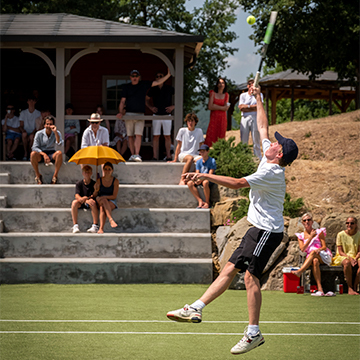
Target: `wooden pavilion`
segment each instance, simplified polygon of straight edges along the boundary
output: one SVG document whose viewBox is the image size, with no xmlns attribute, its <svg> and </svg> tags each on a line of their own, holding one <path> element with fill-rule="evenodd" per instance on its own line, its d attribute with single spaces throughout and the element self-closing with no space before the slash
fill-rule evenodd
<svg viewBox="0 0 360 360">
<path fill-rule="evenodd" d="M 267 114 L 269 109 L 269 99 L 272 103 L 271 116 L 271 123 L 276 125 L 276 102 L 284 98 L 291 98 L 291 121 L 293 120 L 294 114 L 294 101 L 298 99 L 318 100 L 319 99 L 329 101 L 329 115 L 332 115 L 332 104 L 335 104 L 342 112 L 346 111 L 351 101 L 356 99 L 356 93 L 355 88 L 347 85 L 345 80 L 339 83 L 337 73 L 332 71 L 326 71 L 319 77 L 315 80 L 310 80 L 308 76 L 290 69 L 285 71 L 266 76 L 261 79 L 259 83 L 265 99 Z M 228 115 L 228 126 L 231 125 L 231 117 L 236 103 L 238 102 L 240 94 L 247 91 L 247 83 L 242 83 L 236 87 L 236 89 L 230 93 L 230 98 L 231 106 Z"/>
</svg>

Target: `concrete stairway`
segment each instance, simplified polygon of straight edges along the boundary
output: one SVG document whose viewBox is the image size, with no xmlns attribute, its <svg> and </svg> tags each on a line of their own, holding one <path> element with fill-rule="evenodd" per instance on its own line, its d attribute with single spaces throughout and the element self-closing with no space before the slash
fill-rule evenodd
<svg viewBox="0 0 360 360">
<path fill-rule="evenodd" d="M 81 168 L 73 164 L 64 164 L 60 170 L 59 179 L 60 184 L 39 186 L 34 183 L 34 172 L 29 162 L 0 162 L 0 283 L 210 283 L 212 279 L 210 216 L 210 210 L 195 210 L 196 202 L 186 187 L 177 185 L 182 169 L 182 164 L 152 163 L 123 163 L 114 166 L 114 175 L 119 179 L 120 185 L 117 201 L 119 208 L 113 212 L 114 219 L 120 225 L 114 230 L 107 224 L 103 235 L 85 233 L 86 229 L 91 226 L 91 212 L 79 211 L 79 224 L 82 234 L 71 234 L 72 225 L 70 205 L 74 197 L 75 182 L 81 178 Z M 40 165 L 40 171 L 43 175 L 45 183 L 50 184 L 53 168 Z"/>
</svg>

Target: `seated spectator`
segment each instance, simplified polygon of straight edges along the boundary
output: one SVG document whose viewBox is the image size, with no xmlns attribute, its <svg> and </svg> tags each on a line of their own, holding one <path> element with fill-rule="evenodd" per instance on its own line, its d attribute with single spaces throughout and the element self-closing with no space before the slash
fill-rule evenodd
<svg viewBox="0 0 360 360">
<path fill-rule="evenodd" d="M 311 213 L 306 213 L 301 217 L 305 232 L 297 233 L 296 234 L 301 252 L 306 252 L 306 260 L 299 270 L 293 271 L 291 272 L 297 276 L 300 277 L 302 273 L 312 265 L 313 267 L 313 275 L 317 284 L 318 291 L 311 295 L 316 296 L 325 296 L 322 286 L 321 281 L 320 264 L 326 264 L 330 266 L 332 259 L 332 253 L 326 246 L 325 238 L 326 236 L 326 228 L 313 229 L 313 221 Z"/>
<path fill-rule="evenodd" d="M 33 167 L 36 175 L 35 180 L 39 185 L 43 183 L 42 176 L 39 171 L 38 166 L 38 162 L 44 162 L 46 166 L 52 165 L 52 163 L 55 163 L 55 170 L 50 184 L 56 184 L 58 181 L 58 173 L 60 168 L 62 164 L 62 153 L 60 150 L 56 151 L 55 148 L 55 143 L 58 145 L 62 145 L 63 141 L 60 133 L 57 129 L 55 125 L 55 120 L 52 116 L 48 116 L 45 120 L 44 128 L 36 133 L 32 150 L 30 157 L 30 160 Z"/>
<path fill-rule="evenodd" d="M 94 196 L 100 208 L 100 227 L 98 231 L 99 235 L 100 234 L 104 233 L 104 229 L 106 218 L 106 216 L 109 220 L 110 225 L 113 229 L 119 225 L 115 222 L 112 217 L 112 210 L 117 208 L 116 200 L 119 188 L 119 180 L 112 176 L 113 172 L 113 166 L 110 162 L 106 162 L 103 168 L 104 176 L 98 179 L 95 185 L 95 189 Z"/>
<path fill-rule="evenodd" d="M 88 121 L 90 122 L 90 126 L 86 128 L 82 136 L 81 149 L 89 146 L 109 146 L 109 133 L 106 127 L 100 127 L 100 124 L 103 120 L 98 113 L 93 113 Z"/>
<path fill-rule="evenodd" d="M 337 234 L 336 243 L 337 247 L 336 254 L 333 259 L 332 265 L 337 266 L 342 265 L 344 273 L 345 278 L 348 286 L 348 295 L 359 295 L 357 288 L 359 283 L 360 273 L 360 233 L 358 230 L 358 223 L 357 218 L 351 216 L 347 218 L 346 223 L 346 230 L 342 231 Z M 356 274 L 353 279 L 353 270 L 356 270 Z"/>
<path fill-rule="evenodd" d="M 111 143 L 111 144 L 115 145 L 118 152 L 123 156 L 126 151 L 128 146 L 128 138 L 126 132 L 126 128 L 125 123 L 122 119 L 117 119 L 115 123 L 114 132 L 115 137 L 114 138 Z"/>
<path fill-rule="evenodd" d="M 52 115 L 51 114 L 49 110 L 50 109 L 43 109 L 40 111 L 41 115 L 37 118 L 35 120 L 35 127 L 36 131 L 42 130 L 44 127 L 45 118 Z M 54 118 L 55 120 L 55 117 Z"/>
<path fill-rule="evenodd" d="M 19 144 L 21 137 L 20 120 L 15 114 L 15 106 L 10 103 L 7 107 L 7 111 L 5 117 L 2 121 L 2 129 L 5 134 L 6 148 L 6 160 L 16 160 L 14 154 Z"/>
<path fill-rule="evenodd" d="M 98 219 L 99 213 L 96 201 L 93 196 L 94 190 L 95 181 L 91 179 L 92 173 L 92 169 L 90 165 L 85 165 L 82 170 L 83 179 L 76 183 L 75 200 L 73 200 L 71 207 L 71 211 L 73 223 L 72 233 L 79 233 L 80 231 L 79 226 L 77 222 L 78 218 L 78 209 L 91 209 L 92 216 L 93 220 L 93 224 L 86 232 L 93 233 L 97 233 L 99 228 L 98 223 Z"/>
<path fill-rule="evenodd" d="M 98 104 L 96 109 L 96 113 L 100 115 L 101 118 L 104 114 L 105 116 L 105 111 L 103 106 L 102 104 Z M 105 120 L 105 122 L 102 122 L 100 125 L 108 129 L 109 135 L 111 132 L 110 122 L 109 120 Z"/>
<path fill-rule="evenodd" d="M 185 178 L 185 181 L 191 192 L 194 196 L 198 202 L 198 206 L 197 209 L 202 209 L 200 208 L 206 209 L 210 207 L 210 188 L 213 183 L 208 180 L 204 179 L 199 179 L 199 178 L 194 181 L 193 180 L 187 181 Z M 199 151 L 202 158 L 196 162 L 196 173 L 203 173 L 214 174 L 216 168 L 216 164 L 215 159 L 209 156 L 209 146 L 204 144 L 200 147 Z M 204 190 L 205 202 L 201 199 L 197 187 L 202 185 Z"/>
<path fill-rule="evenodd" d="M 64 127 L 65 137 L 64 135 L 65 143 L 65 147 L 64 151 L 66 155 L 71 147 L 73 147 L 75 143 L 75 138 L 80 132 L 80 125 L 79 120 L 75 119 L 65 119 Z M 71 103 L 67 103 L 65 107 L 65 114 L 69 116 L 73 115 L 73 106 Z M 75 149 L 76 152 L 79 149 Z"/>
<path fill-rule="evenodd" d="M 185 163 L 184 168 L 183 166 L 182 174 L 189 172 L 190 169 L 193 162 L 197 160 L 202 157 L 198 154 L 198 150 L 203 143 L 204 139 L 202 129 L 195 127 L 199 120 L 195 113 L 190 113 L 186 115 L 184 122 L 187 124 L 187 127 L 180 128 L 176 138 L 177 142 L 177 146 L 175 151 L 174 160 L 168 162 L 175 162 L 179 161 Z M 178 185 L 185 185 L 185 181 L 182 177 Z"/>
<path fill-rule="evenodd" d="M 22 133 L 22 138 L 24 149 L 24 154 L 23 161 L 28 160 L 28 153 L 31 148 L 33 144 L 34 138 L 36 131 L 36 124 L 35 119 L 41 116 L 41 112 L 35 109 L 36 99 L 33 95 L 29 96 L 27 101 L 28 109 L 21 111 L 19 118 L 20 122 L 20 126 Z"/>
</svg>

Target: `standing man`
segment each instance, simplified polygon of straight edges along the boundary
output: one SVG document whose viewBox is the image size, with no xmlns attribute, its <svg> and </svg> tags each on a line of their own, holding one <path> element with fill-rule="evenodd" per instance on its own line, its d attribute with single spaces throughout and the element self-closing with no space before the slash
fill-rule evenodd
<svg viewBox="0 0 360 360">
<path fill-rule="evenodd" d="M 254 79 L 248 79 L 247 84 L 248 92 L 242 93 L 239 100 L 239 107 L 242 116 L 241 121 L 240 128 L 241 142 L 248 144 L 249 137 L 249 132 L 251 131 L 253 143 L 253 149 L 254 155 L 261 159 L 260 137 L 257 124 L 257 99 L 249 93 L 250 88 L 254 85 Z M 259 98 L 262 103 L 263 100 L 263 96 L 261 93 L 261 98 Z"/>
<path fill-rule="evenodd" d="M 38 162 L 44 162 L 46 166 L 51 165 L 55 162 L 55 169 L 54 174 L 52 178 L 51 184 L 56 184 L 58 181 L 58 173 L 60 168 L 62 164 L 62 152 L 58 150 L 57 152 L 55 149 L 55 143 L 58 145 L 62 145 L 63 141 L 60 133 L 57 129 L 55 125 L 55 119 L 51 116 L 45 117 L 44 129 L 36 132 L 30 158 L 31 163 L 35 171 L 36 175 L 35 179 L 38 185 L 43 184 L 42 176 L 39 171 L 38 166 Z"/>
<path fill-rule="evenodd" d="M 149 109 L 153 111 L 154 115 L 170 115 L 174 109 L 174 105 L 172 105 L 172 97 L 174 94 L 174 88 L 170 86 L 163 83 L 162 84 L 152 87 L 148 92 L 146 96 L 146 105 Z M 162 125 L 165 141 L 166 157 L 166 161 L 172 161 L 170 150 L 171 150 L 171 132 L 172 120 L 152 120 L 153 130 L 153 160 L 158 160 L 159 153 L 159 140 L 161 133 L 161 127 Z M 161 71 L 156 74 L 156 80 L 163 78 L 165 76 Z M 150 101 L 152 97 L 154 106 L 151 106 Z"/>
<path fill-rule="evenodd" d="M 250 204 L 248 212 L 248 221 L 252 223 L 254 227 L 250 228 L 244 236 L 239 246 L 234 252 L 218 277 L 201 297 L 191 305 L 186 305 L 181 309 L 169 312 L 167 316 L 170 320 L 193 322 L 197 323 L 202 321 L 202 309 L 226 290 L 238 272 L 245 272 L 245 282 L 247 294 L 247 300 L 249 319 L 249 324 L 244 333 L 244 337 L 231 349 L 231 354 L 240 354 L 245 353 L 263 344 L 265 341 L 259 329 L 259 322 L 261 303 L 260 277 L 271 255 L 281 242 L 283 237 L 284 222 L 283 217 L 283 205 L 286 187 L 285 182 L 285 166 L 291 164 L 296 158 L 298 154 L 298 147 L 292 139 L 284 138 L 276 131 L 275 136 L 278 142 L 270 143 L 268 129 L 268 121 L 261 100 L 260 88 L 251 88 L 257 101 L 257 110 L 258 116 L 257 123 L 264 154 L 257 171 L 253 174 L 239 179 L 211 174 L 189 173 L 182 176 L 195 181 L 199 179 L 205 179 L 230 188 L 235 189 L 250 187 Z"/>
<path fill-rule="evenodd" d="M 23 161 L 28 160 L 28 152 L 31 147 L 33 143 L 36 130 L 36 119 L 41 116 L 40 111 L 36 110 L 35 107 L 37 100 L 33 95 L 29 96 L 27 101 L 28 109 L 22 110 L 19 117 L 20 121 L 20 126 L 22 134 L 22 138 L 24 149 L 24 154 Z"/>
<path fill-rule="evenodd" d="M 117 115 L 118 120 L 122 118 L 124 109 L 126 106 L 126 115 L 143 116 L 145 111 L 145 97 L 147 92 L 150 87 L 157 86 L 163 84 L 171 75 L 169 70 L 167 75 L 159 79 L 152 82 L 146 81 L 140 81 L 140 74 L 138 70 L 132 70 L 130 74 L 130 83 L 124 85 L 122 96 L 119 106 L 119 112 Z M 126 129 L 128 137 L 130 151 L 132 154 L 128 161 L 132 161 L 141 162 L 142 160 L 139 154 L 140 152 L 145 120 L 134 120 L 125 120 Z"/>
</svg>

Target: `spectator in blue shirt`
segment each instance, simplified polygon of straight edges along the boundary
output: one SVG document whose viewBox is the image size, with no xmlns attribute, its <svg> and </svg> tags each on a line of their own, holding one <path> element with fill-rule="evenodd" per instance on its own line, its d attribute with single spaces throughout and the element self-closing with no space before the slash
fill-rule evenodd
<svg viewBox="0 0 360 360">
<path fill-rule="evenodd" d="M 201 180 L 197 179 L 195 182 L 191 180 L 187 182 L 187 184 L 191 192 L 194 196 L 198 202 L 198 206 L 197 209 L 206 209 L 210 208 L 210 187 L 214 184 L 207 180 Z M 196 162 L 196 173 L 203 173 L 214 174 L 216 167 L 216 163 L 215 159 L 209 156 L 209 146 L 205 144 L 200 146 L 199 152 L 202 158 Z M 200 184 L 203 186 L 205 198 L 205 203 L 200 196 L 197 188 Z"/>
<path fill-rule="evenodd" d="M 46 166 L 53 165 L 55 162 L 55 169 L 54 174 L 52 178 L 51 184 L 56 184 L 58 180 L 57 178 L 59 170 L 62 164 L 62 151 L 55 151 L 55 143 L 58 145 L 62 145 L 63 141 L 60 133 L 57 129 L 55 125 L 55 119 L 51 116 L 45 117 L 44 129 L 38 131 L 35 135 L 34 142 L 32 147 L 32 151 L 30 156 L 30 160 L 36 174 L 35 180 L 39 185 L 43 183 L 42 176 L 39 171 L 38 164 L 40 162 L 44 162 Z"/>
</svg>

